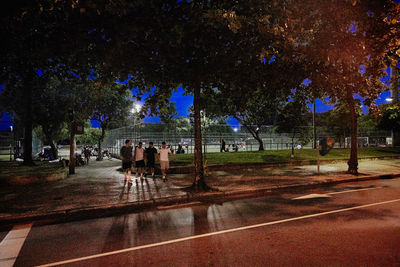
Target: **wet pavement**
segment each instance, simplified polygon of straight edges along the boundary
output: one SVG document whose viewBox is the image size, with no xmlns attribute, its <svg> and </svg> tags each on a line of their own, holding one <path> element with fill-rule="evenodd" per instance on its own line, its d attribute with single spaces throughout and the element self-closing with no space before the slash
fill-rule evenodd
<svg viewBox="0 0 400 267">
<path fill-rule="evenodd" d="M 15 262 L 15 266 L 34 266 L 42 264 L 69 266 L 397 266 L 400 261 L 400 249 L 398 245 L 400 241 L 400 179 L 392 179 L 348 183 L 328 187 L 302 190 L 265 197 L 229 201 L 222 204 L 202 203 L 189 207 L 133 213 L 118 216 L 43 226 L 34 223 Z M 321 196 L 316 198 L 298 199 L 312 194 Z"/>
<path fill-rule="evenodd" d="M 76 210 L 84 212 L 98 208 L 107 209 L 122 205 L 134 205 L 138 207 L 143 204 L 151 205 L 159 201 L 178 199 L 182 202 L 188 199 L 188 193 L 182 190 L 193 183 L 193 176 L 189 174 L 178 174 L 170 175 L 168 182 L 164 183 L 158 175 L 156 179 L 148 178 L 144 180 L 135 179 L 132 184 L 124 182 L 123 174 L 119 172 L 120 164 L 119 160 L 112 159 L 99 162 L 92 160 L 88 166 L 78 167 L 75 174 L 64 180 L 41 184 L 22 186 L 12 186 L 0 188 L 0 224 L 5 221 L 13 219 L 17 220 L 36 215 L 66 213 Z M 316 174 L 317 166 L 293 166 L 235 170 L 229 171 L 217 171 L 208 173 L 206 181 L 211 187 L 219 190 L 216 194 L 222 193 L 226 196 L 253 190 L 281 188 L 299 185 L 310 185 L 338 181 L 345 181 L 356 177 L 346 174 L 347 164 L 343 163 L 330 163 L 321 167 L 320 175 Z M 364 160 L 360 161 L 359 169 L 362 174 L 357 178 L 367 178 L 373 176 L 392 174 L 400 174 L 400 159 L 390 160 Z"/>
</svg>

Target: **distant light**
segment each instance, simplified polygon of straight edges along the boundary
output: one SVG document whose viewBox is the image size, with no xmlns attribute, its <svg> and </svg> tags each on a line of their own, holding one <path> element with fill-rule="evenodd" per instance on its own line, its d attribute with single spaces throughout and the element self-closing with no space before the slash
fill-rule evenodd
<svg viewBox="0 0 400 267">
<path fill-rule="evenodd" d="M 142 105 L 138 103 L 137 102 L 131 110 L 132 113 L 136 113 L 140 111 L 142 107 Z"/>
<path fill-rule="evenodd" d="M 387 102 L 392 102 L 393 100 L 393 98 L 391 97 L 389 97 L 385 99 Z"/>
<path fill-rule="evenodd" d="M 237 132 L 238 130 L 238 128 L 233 128 L 234 132 Z"/>
</svg>

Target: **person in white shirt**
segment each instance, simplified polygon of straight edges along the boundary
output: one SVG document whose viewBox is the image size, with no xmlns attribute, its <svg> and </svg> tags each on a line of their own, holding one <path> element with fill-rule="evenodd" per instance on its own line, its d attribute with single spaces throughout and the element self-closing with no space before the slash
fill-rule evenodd
<svg viewBox="0 0 400 267">
<path fill-rule="evenodd" d="M 167 181 L 166 174 L 169 168 L 169 154 L 173 155 L 170 149 L 166 147 L 166 143 L 162 141 L 162 145 L 161 149 L 158 150 L 157 153 L 159 155 L 161 170 L 162 174 L 162 178 L 165 183 L 166 179 Z"/>
<path fill-rule="evenodd" d="M 137 147 L 135 147 L 134 152 L 134 156 L 133 156 L 135 163 L 135 165 L 137 169 L 136 175 L 138 178 L 140 174 L 140 178 L 143 179 L 143 175 L 145 170 L 144 153 L 145 151 L 143 147 L 142 146 L 142 142 L 139 142 Z"/>
</svg>

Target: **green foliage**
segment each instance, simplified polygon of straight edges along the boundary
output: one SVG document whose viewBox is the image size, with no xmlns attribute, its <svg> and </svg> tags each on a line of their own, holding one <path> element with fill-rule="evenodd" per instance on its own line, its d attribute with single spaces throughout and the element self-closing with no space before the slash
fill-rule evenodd
<svg viewBox="0 0 400 267">
<path fill-rule="evenodd" d="M 361 116 L 360 116 L 358 120 L 358 125 L 360 130 L 361 129 L 364 131 L 374 131 L 378 129 L 378 120 L 371 114 L 365 114 Z"/>
<path fill-rule="evenodd" d="M 75 140 L 81 144 L 90 145 L 94 145 L 98 144 L 100 137 L 101 139 L 102 134 L 102 130 L 98 128 L 86 128 L 84 134 L 82 135 L 77 135 Z"/>
<path fill-rule="evenodd" d="M 307 130 L 304 126 L 308 125 L 307 117 L 305 116 L 308 112 L 307 99 L 305 94 L 303 90 L 299 88 L 292 96 L 292 101 L 287 102 L 282 108 L 279 113 L 276 124 L 276 131 L 280 133 L 290 133 L 293 139 L 297 133 L 300 137 L 304 136 Z"/>
<path fill-rule="evenodd" d="M 336 103 L 333 109 L 324 113 L 320 114 L 320 126 L 325 126 L 328 132 L 332 133 L 335 137 L 343 140 L 350 135 L 352 124 L 351 126 L 350 112 L 347 104 L 341 103 Z M 357 115 L 360 117 L 361 115 L 360 101 L 356 100 Z"/>
<path fill-rule="evenodd" d="M 188 133 L 192 131 L 192 126 L 189 118 L 186 118 L 182 116 L 181 116 L 177 118 L 176 117 L 175 124 L 175 131 L 178 133 Z"/>
<path fill-rule="evenodd" d="M 391 104 L 389 105 L 381 106 L 379 116 L 378 114 L 378 119 L 379 123 L 378 126 L 383 129 L 388 130 L 400 131 L 400 105 L 398 104 Z"/>
<path fill-rule="evenodd" d="M 128 97 L 131 95 L 127 87 L 124 85 L 119 84 L 114 81 L 107 82 L 94 80 L 91 84 L 92 97 L 90 100 L 93 106 L 93 112 L 90 119 L 99 121 L 101 128 L 105 130 L 120 127 L 125 124 L 125 122 L 131 110 L 132 106 L 132 100 Z"/>
<path fill-rule="evenodd" d="M 167 106 L 162 106 L 159 110 L 159 116 L 162 123 L 167 124 L 172 124 L 174 120 L 174 118 L 177 114 L 177 111 L 174 102 L 170 102 Z"/>
</svg>

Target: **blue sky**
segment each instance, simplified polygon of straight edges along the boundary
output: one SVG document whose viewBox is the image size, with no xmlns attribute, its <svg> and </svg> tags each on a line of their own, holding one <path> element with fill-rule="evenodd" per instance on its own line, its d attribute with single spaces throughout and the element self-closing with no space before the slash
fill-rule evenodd
<svg viewBox="0 0 400 267">
<path fill-rule="evenodd" d="M 188 116 L 188 111 L 193 102 L 193 96 L 189 95 L 184 95 L 184 90 L 180 87 L 179 86 L 170 99 L 171 102 L 175 102 L 175 105 L 178 113 L 176 117 L 181 116 Z M 11 122 L 11 118 L 8 114 L 3 114 L 0 120 L 0 130 L 8 130 L 12 124 Z M 327 111 L 333 109 L 333 105 L 324 104 L 322 100 L 318 99 L 316 101 L 316 113 L 322 113 Z M 387 103 L 386 98 L 390 96 L 390 91 L 385 91 L 380 94 L 376 100 L 376 103 L 379 105 Z M 143 120 L 147 123 L 155 123 L 160 122 L 160 119 L 157 117 L 147 117 Z M 234 118 L 230 118 L 226 121 L 233 127 L 239 125 L 238 121 Z M 389 85 L 390 69 L 389 67 L 387 70 L 388 75 L 383 77 L 381 79 L 385 84 Z M 92 121 L 92 126 L 98 128 L 100 124 L 96 121 Z M 366 106 L 362 106 L 363 113 L 367 113 L 368 109 Z M 1 84 L 0 83 L 0 94 L 5 85 Z M 304 82 L 305 84 L 311 83 L 307 78 Z M 356 98 L 363 100 L 359 95 L 355 95 L 355 99 Z M 312 108 L 312 104 L 309 104 L 310 112 Z M 122 81 L 124 82 L 116 81 L 123 84 L 128 81 Z M 330 100 L 326 97 L 325 102 L 327 102 Z M 132 90 L 132 92 L 134 95 L 136 90 Z M 150 94 L 145 94 L 144 97 L 145 98 Z M 42 73 L 37 73 L 40 75 Z M 143 101 L 140 102 L 143 104 Z M 152 89 L 155 90 L 155 88 Z"/>
<path fill-rule="evenodd" d="M 178 116 L 187 116 L 189 107 L 193 104 L 193 96 L 184 95 L 184 90 L 180 87 L 175 91 L 170 99 L 170 101 L 175 103 L 177 110 Z M 325 112 L 332 109 L 333 105 L 324 104 L 322 100 L 318 99 L 316 101 L 316 112 L 319 113 Z M 11 117 L 4 113 L 0 124 L 0 130 L 5 130 L 9 129 Z M 375 100 L 378 105 L 386 103 L 386 98 L 390 96 L 390 91 L 385 91 L 379 95 L 379 97 Z M 161 120 L 157 117 L 147 117 L 143 120 L 148 123 L 159 122 Z M 235 126 L 239 125 L 236 119 L 231 118 L 227 120 L 230 125 Z M 92 121 L 92 127 L 99 127 L 99 123 L 95 121 Z M 368 108 L 364 106 L 362 108 L 364 113 L 368 113 Z M 387 80 L 388 78 L 384 76 L 383 80 Z M 4 86 L 0 85 L 0 91 Z M 355 95 L 355 97 L 361 99 L 359 96 Z M 309 104 L 311 110 L 312 106 L 313 105 Z"/>
</svg>

